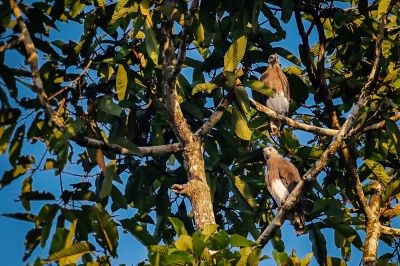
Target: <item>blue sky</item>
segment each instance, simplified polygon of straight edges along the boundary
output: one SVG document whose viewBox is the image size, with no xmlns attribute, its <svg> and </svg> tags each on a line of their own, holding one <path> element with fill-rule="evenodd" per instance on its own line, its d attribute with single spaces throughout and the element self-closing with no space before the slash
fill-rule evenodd
<svg viewBox="0 0 400 266">
<path fill-rule="evenodd" d="M 24 240 L 26 232 L 32 228 L 32 224 L 0 216 L 0 235 L 2 236 L 0 244 L 0 256 L 2 259 L 2 265 L 22 265 L 22 258 L 24 251 Z M 124 234 L 120 231 L 119 256 L 115 262 L 118 263 L 135 264 L 145 259 L 147 253 L 145 248 L 129 234 Z M 15 202 L 18 198 L 23 178 L 22 177 L 0 191 L 0 214 L 16 212 L 24 212 L 24 210 L 19 202 Z M 284 242 L 288 253 L 295 249 L 299 257 L 304 257 L 307 253 L 312 252 L 308 235 L 296 237 L 293 229 L 287 221 L 282 229 Z M 54 171 L 49 171 L 37 172 L 34 176 L 33 186 L 35 190 L 45 190 L 52 191 L 56 194 L 60 194 L 59 177 L 54 175 Z M 58 25 L 61 31 L 52 30 L 51 34 L 51 39 L 60 39 L 66 41 L 70 40 L 79 41 L 81 30 L 81 26 L 73 22 Z M 274 44 L 285 48 L 298 56 L 298 45 L 301 41 L 296 28 L 293 17 L 288 25 L 283 27 L 287 30 L 287 37 L 285 40 Z M 38 144 L 34 145 L 24 145 L 22 154 L 33 154 L 36 158 L 36 164 L 46 150 L 44 144 Z M 340 250 L 335 247 L 333 236 L 333 230 L 323 230 L 327 241 L 328 251 L 328 256 L 334 256 L 341 257 Z M 6 63 L 15 66 L 24 65 L 24 60 L 18 56 L 13 56 L 13 52 L 7 52 Z M 0 175 L 11 167 L 6 156 L 2 155 L 0 158 Z M 38 256 L 44 258 L 49 254 L 47 249 L 42 250 L 40 247 L 35 250 L 29 261 L 33 261 Z M 78 182 L 77 177 L 66 174 L 63 174 L 63 181 L 65 188 L 68 184 Z M 362 255 L 357 249 L 353 248 L 353 253 L 351 257 L 351 264 L 358 264 Z M 297 130 L 296 134 L 302 144 L 305 144 L 311 135 Z M 37 213 L 44 202 L 32 203 L 32 212 Z M 270 243 L 264 248 L 263 253 L 271 257 L 272 247 Z M 74 166 L 67 166 L 65 171 L 70 172 L 81 171 Z M 381 242 L 379 254 L 382 254 L 389 249 Z M 31 95 L 26 88 L 20 88 L 20 94 L 25 95 Z M 315 32 L 311 34 L 311 46 L 317 41 Z M 285 60 L 281 60 L 283 67 L 291 65 L 291 63 Z M 121 215 L 129 216 L 133 214 L 133 210 L 129 210 Z M 272 260 L 268 260 L 260 265 L 270 264 Z M 315 259 L 313 259 L 312 265 L 316 265 Z M 191 56 L 197 56 L 191 51 Z M 365 237 L 361 235 L 362 239 Z"/>
</svg>

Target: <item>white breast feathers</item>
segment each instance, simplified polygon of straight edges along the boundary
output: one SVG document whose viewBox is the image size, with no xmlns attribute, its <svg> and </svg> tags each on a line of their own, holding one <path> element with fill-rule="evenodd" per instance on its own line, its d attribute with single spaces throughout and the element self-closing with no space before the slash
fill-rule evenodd
<svg viewBox="0 0 400 266">
<path fill-rule="evenodd" d="M 281 206 L 282 206 L 289 194 L 289 193 L 288 189 L 284 186 L 283 182 L 279 179 L 272 179 L 270 185 L 269 183 L 268 189 L 270 193 L 277 203 L 279 208 Z"/>
</svg>

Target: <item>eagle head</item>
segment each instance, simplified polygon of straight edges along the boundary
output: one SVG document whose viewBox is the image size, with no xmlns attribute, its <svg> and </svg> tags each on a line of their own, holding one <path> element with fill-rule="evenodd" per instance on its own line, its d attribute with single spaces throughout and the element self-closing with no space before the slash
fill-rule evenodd
<svg viewBox="0 0 400 266">
<path fill-rule="evenodd" d="M 274 54 L 270 55 L 268 59 L 268 63 L 271 65 L 275 65 L 278 64 L 279 66 L 280 61 L 279 63 L 279 58 L 277 54 Z"/>
<path fill-rule="evenodd" d="M 263 149 L 263 153 L 264 157 L 266 160 L 271 157 L 275 156 L 279 156 L 279 154 L 277 150 L 273 147 L 267 147 Z"/>
</svg>

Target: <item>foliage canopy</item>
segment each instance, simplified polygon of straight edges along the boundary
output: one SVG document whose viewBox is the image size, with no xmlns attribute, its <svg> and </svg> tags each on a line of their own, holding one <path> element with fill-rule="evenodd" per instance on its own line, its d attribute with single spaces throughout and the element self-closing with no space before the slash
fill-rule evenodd
<svg viewBox="0 0 400 266">
<path fill-rule="evenodd" d="M 8 217 L 33 223 L 26 235 L 24 261 L 28 260 L 35 247 L 48 248 L 49 257 L 36 259 L 35 266 L 55 261 L 62 266 L 78 262 L 84 265 L 105 265 L 118 255 L 119 237 L 122 231 L 128 232 L 149 249 L 148 263 L 159 265 L 190 264 L 257 265 L 263 258 L 255 240 L 274 218 L 273 203 L 264 185 L 264 162 L 261 149 L 267 145 L 279 146 L 280 153 L 289 158 L 303 175 L 318 161 L 357 103 L 365 87 L 369 93 L 341 147 L 324 167 L 318 179 L 309 183 L 304 192 L 308 233 L 313 255 L 320 264 L 339 265 L 350 260 L 353 249 L 369 250 L 369 228 L 379 224 L 378 238 L 393 248 L 393 253 L 377 254 L 381 264 L 398 261 L 398 231 L 390 226 L 399 213 L 400 130 L 400 65 L 399 4 L 390 0 L 320 1 L 285 0 L 281 1 L 241 0 L 164 1 L 44 0 L 17 4 L 13 1 L 0 1 L 0 154 L 8 155 L 9 163 L 0 180 L 0 188 L 22 179 L 19 199 L 26 212 L 2 214 Z M 290 66 L 283 68 L 290 84 L 292 98 L 289 115 L 295 122 L 284 127 L 280 140 L 272 139 L 268 131 L 268 114 L 260 112 L 256 105 L 272 92 L 258 78 L 266 69 L 266 60 L 271 53 L 277 53 Z M 194 197 L 189 201 L 177 191 L 194 178 L 191 172 L 186 143 L 191 137 L 194 144 L 200 138 L 204 163 L 201 180 L 206 180 L 216 224 L 207 224 L 196 231 L 199 224 Z M 279 265 L 308 265 L 312 255 L 302 259 L 284 248 L 285 235 L 278 231 L 272 238 L 273 258 Z M 61 192 L 35 190 L 35 178 L 43 171 L 60 184 Z M 329 257 L 322 229 L 333 230 L 336 247 L 341 249 L 341 258 Z M 64 41 L 54 36 L 57 30 L 61 32 L 71 24 L 78 25 L 81 31 L 81 39 Z M 276 44 L 288 38 L 288 29 L 296 29 L 299 42 L 298 50 L 294 51 Z M 77 178 L 73 184 L 63 185 L 62 181 L 72 167 Z M 123 218 L 117 214 L 124 209 L 133 210 L 134 216 Z M 186 123 L 193 132 L 181 135 L 180 122 Z M 171 106 L 182 111 L 185 122 L 175 117 Z M 300 128 L 298 123 L 319 127 L 319 131 Z M 41 203 L 38 213 L 31 211 L 32 201 Z M 300 137 L 300 130 L 310 131 L 313 137 Z M 312 35 L 318 36 L 315 44 L 310 40 Z M 34 150 L 45 148 L 43 156 Z M 27 64 L 18 67 L 17 60 Z"/>
</svg>

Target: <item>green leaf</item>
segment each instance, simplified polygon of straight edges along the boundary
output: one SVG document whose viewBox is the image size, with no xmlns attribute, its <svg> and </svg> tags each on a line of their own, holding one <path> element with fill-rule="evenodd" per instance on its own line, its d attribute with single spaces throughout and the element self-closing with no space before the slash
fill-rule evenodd
<svg viewBox="0 0 400 266">
<path fill-rule="evenodd" d="M 196 84 L 192 91 L 192 95 L 193 95 L 199 92 L 206 91 L 209 93 L 210 93 L 215 89 L 219 88 L 219 86 L 213 83 L 206 82 L 208 83 L 202 83 Z"/>
<path fill-rule="evenodd" d="M 32 190 L 32 176 L 29 176 L 24 179 L 24 180 L 21 187 L 21 195 L 25 193 L 33 191 Z M 22 199 L 21 202 L 26 211 L 30 211 L 30 201 L 27 201 Z"/>
<path fill-rule="evenodd" d="M 243 58 L 246 50 L 247 42 L 247 36 L 241 36 L 232 43 L 224 57 L 224 70 L 226 71 L 233 72 L 236 68 Z"/>
<path fill-rule="evenodd" d="M 147 246 L 153 245 L 155 241 L 153 237 L 148 231 L 144 225 L 139 224 L 136 220 L 132 219 L 124 219 L 120 221 L 123 227 L 123 228 L 130 232 L 136 239 L 144 245 Z"/>
<path fill-rule="evenodd" d="M 232 122 L 234 126 L 235 132 L 237 136 L 244 140 L 250 140 L 251 138 L 252 132 L 249 128 L 247 124 L 247 122 L 245 118 L 238 108 L 239 107 L 234 105 L 236 104 L 233 104 L 234 106 L 232 113 Z"/>
<path fill-rule="evenodd" d="M 273 96 L 273 92 L 272 89 L 267 87 L 264 82 L 257 80 L 248 80 L 242 83 L 247 87 L 251 88 L 251 89 L 261 93 L 262 94 L 263 94 L 270 97 Z"/>
<path fill-rule="evenodd" d="M 233 184 L 234 184 L 236 188 L 249 205 L 251 208 L 255 208 L 256 206 L 255 200 L 249 185 L 248 186 L 247 182 L 240 178 L 240 176 L 235 176 L 230 169 L 223 164 L 222 163 L 218 165 L 221 167 L 221 168 L 230 179 Z"/>
<path fill-rule="evenodd" d="M 67 259 L 69 258 L 78 256 L 78 258 L 77 259 L 83 255 L 90 252 L 95 251 L 95 247 L 91 244 L 88 242 L 76 242 L 78 243 L 74 243 L 70 246 L 71 247 L 65 248 L 50 255 L 47 259 L 48 262 L 54 261 L 58 261 L 62 259 Z"/>
<path fill-rule="evenodd" d="M 10 109 L 0 109 L 0 126 L 12 124 L 16 122 L 19 117 L 21 113 L 22 112 L 18 109 L 14 108 Z"/>
<path fill-rule="evenodd" d="M 126 96 L 126 92 L 128 83 L 128 79 L 127 72 L 124 65 L 123 64 L 119 64 L 116 76 L 116 86 L 118 98 L 119 102 L 120 101 L 124 100 Z"/>
<path fill-rule="evenodd" d="M 15 166 L 17 159 L 19 158 L 23 143 L 23 139 L 25 134 L 25 125 L 21 125 L 23 126 L 18 127 L 15 133 L 13 138 L 10 143 L 10 146 L 8 152 L 9 156 L 9 160 L 12 165 Z"/>
<path fill-rule="evenodd" d="M 95 233 L 96 239 L 101 246 L 109 250 L 114 258 L 117 254 L 118 241 L 119 237 L 117 227 L 115 223 L 107 212 L 107 211 L 101 208 L 97 207 L 85 206 L 90 209 L 87 211 L 90 216 L 92 229 Z M 83 210 L 85 213 L 86 211 L 84 207 Z"/>
<path fill-rule="evenodd" d="M 396 151 L 397 155 L 400 156 L 400 131 L 398 127 L 394 121 L 390 119 L 385 119 L 385 121 L 386 131 L 393 143 Z"/>
<path fill-rule="evenodd" d="M 14 125 L 7 126 L 6 128 L 2 127 L 0 127 L 0 154 L 4 154 L 7 149 L 8 145 L 9 145 L 9 141 L 13 132 L 15 128 L 16 124 L 12 124 Z"/>
<path fill-rule="evenodd" d="M 116 173 L 116 162 L 117 161 L 113 160 L 111 161 L 110 161 L 106 168 L 105 174 L 102 185 L 101 190 L 99 194 L 99 198 L 102 199 L 107 197 L 110 195 L 112 188 L 113 187 L 112 182 Z"/>
<path fill-rule="evenodd" d="M 179 236 L 184 235 L 188 235 L 188 234 L 182 221 L 177 218 L 173 217 L 168 217 L 168 218 L 173 226 L 175 230 L 178 235 Z"/>
<path fill-rule="evenodd" d="M 382 197 L 382 202 L 385 203 L 389 201 L 390 197 L 395 195 L 399 193 L 400 191 L 400 179 L 399 179 L 392 181 L 386 188 Z"/>
<path fill-rule="evenodd" d="M 41 225 L 42 226 L 41 237 L 41 247 L 44 248 L 46 244 L 46 242 L 50 233 L 51 227 L 54 219 L 59 209 L 58 205 L 56 204 L 45 204 L 41 209 L 38 215 L 38 219 L 36 221 L 37 226 Z"/>
<path fill-rule="evenodd" d="M 390 178 L 385 169 L 379 162 L 368 159 L 367 158 L 364 162 L 377 178 L 385 185 L 386 185 L 390 182 Z"/>
<path fill-rule="evenodd" d="M 378 11 L 378 15 L 377 19 L 380 20 L 385 16 L 387 11 L 388 11 L 389 3 L 390 5 L 390 0 L 379 0 Z"/>
<path fill-rule="evenodd" d="M 231 234 L 229 241 L 232 246 L 239 247 L 245 247 L 254 246 L 255 244 L 255 243 L 242 236 L 237 234 L 233 234 L 232 236 Z"/>
<path fill-rule="evenodd" d="M 152 60 L 155 65 L 159 64 L 158 63 L 158 60 L 159 48 L 154 32 L 151 26 L 151 21 L 150 23 L 148 17 L 145 22 L 145 40 L 146 50 L 148 54 L 148 55 Z"/>
<path fill-rule="evenodd" d="M 19 220 L 24 221 L 32 222 L 35 223 L 37 219 L 37 216 L 33 214 L 29 213 L 6 213 L 4 214 L 0 214 L 3 216 Z"/>
<path fill-rule="evenodd" d="M 325 264 L 327 257 L 326 241 L 324 236 L 320 230 L 318 224 L 313 224 L 309 226 L 309 238 L 312 242 L 312 249 L 318 263 L 321 264 Z"/>
<path fill-rule="evenodd" d="M 182 251 L 175 251 L 167 255 L 161 255 L 160 258 L 160 265 L 192 265 L 194 264 L 194 260 L 193 256 L 189 253 Z"/>
<path fill-rule="evenodd" d="M 236 101 L 245 115 L 246 114 L 250 111 L 250 103 L 249 98 L 245 89 L 243 88 L 245 87 L 237 86 L 234 91 L 236 99 Z"/>
<path fill-rule="evenodd" d="M 191 237 L 188 235 L 182 235 L 175 241 L 175 245 L 178 250 L 184 251 L 188 251 L 193 252 L 193 246 L 192 237 Z"/>
<path fill-rule="evenodd" d="M 274 50 L 277 54 L 300 67 L 301 63 L 300 59 L 297 58 L 294 54 L 282 47 L 275 47 Z"/>
<path fill-rule="evenodd" d="M 17 165 L 12 169 L 4 172 L 2 179 L 0 181 L 0 189 L 1 189 L 5 186 L 10 184 L 10 183 L 26 173 L 27 171 L 31 169 L 32 164 L 28 163 L 30 164 L 19 164 Z"/>
<path fill-rule="evenodd" d="M 284 23 L 288 23 L 292 15 L 292 13 L 294 8 L 294 4 L 293 0 L 283 0 L 282 3 L 282 8 L 281 19 Z"/>
<path fill-rule="evenodd" d="M 98 106 L 100 110 L 104 111 L 106 113 L 116 116 L 120 116 L 121 113 L 123 109 L 120 106 L 113 102 L 112 98 L 110 97 L 105 96 L 100 99 L 99 104 Z"/>
</svg>

